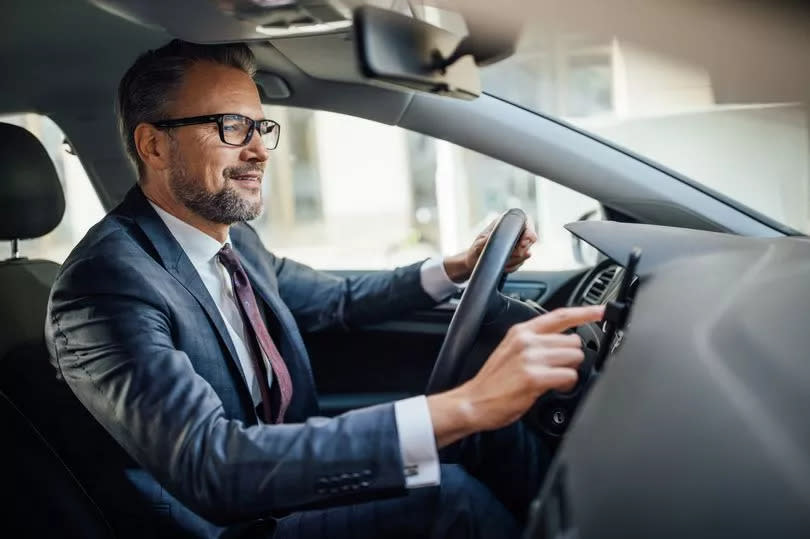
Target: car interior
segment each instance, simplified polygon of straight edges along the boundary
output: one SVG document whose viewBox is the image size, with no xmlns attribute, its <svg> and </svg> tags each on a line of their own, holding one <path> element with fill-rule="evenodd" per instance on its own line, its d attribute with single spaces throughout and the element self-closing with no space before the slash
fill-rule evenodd
<svg viewBox="0 0 810 539">
<path fill-rule="evenodd" d="M 682 6 L 631 9 L 632 2 L 616 1 L 614 10 L 634 17 L 604 17 L 598 2 L 583 2 L 583 9 L 556 6 L 554 2 L 507 2 L 498 10 L 478 2 L 437 2 L 441 7 L 465 17 L 474 40 L 465 41 L 467 64 L 432 70 L 429 77 L 415 77 L 406 46 L 389 38 L 391 26 L 418 13 L 412 2 L 285 2 L 282 11 L 251 1 L 66 0 L 55 2 L 4 1 L 0 52 L 6 76 L 0 86 L 0 114 L 36 112 L 51 119 L 64 131 L 66 146 L 78 156 L 105 211 L 115 207 L 136 179 L 118 137 L 113 100 L 120 76 L 139 53 L 177 38 L 204 43 L 246 42 L 260 64 L 256 79 L 264 105 L 338 113 L 400 128 L 465 148 L 550 180 L 598 201 L 603 218 L 575 220 L 565 225 L 575 249 L 594 248 L 599 254 L 588 264 L 562 269 L 525 269 L 504 277 L 503 267 L 527 220 L 519 208 L 505 211 L 465 291 L 437 307 L 349 331 L 323 331 L 304 335 L 325 416 L 455 386 L 474 375 L 510 326 L 557 307 L 608 304 L 606 322 L 578 328 L 587 356 L 575 391 L 543 396 L 522 419 L 556 450 L 554 462 L 532 508 L 527 537 L 673 536 L 800 537 L 810 534 L 810 365 L 806 336 L 810 314 L 810 230 L 784 224 L 647 157 L 554 116 L 521 106 L 476 87 L 478 66 L 496 63 L 513 53 L 515 20 L 537 13 L 588 28 L 601 23 L 658 47 L 704 57 L 729 102 L 796 102 L 805 107 L 804 134 L 810 121 L 810 64 L 810 12 L 803 3 L 775 2 L 767 18 L 759 10 L 728 20 L 728 46 L 711 46 L 713 25 L 694 24 L 694 39 L 648 31 L 676 19 L 684 25 L 710 16 L 702 7 L 687 15 Z M 11 256 L 0 263 L 0 413 L 7 431 L 3 445 L 4 489 L 3 536 L 115 537 L 116 531 L 105 516 L 109 504 L 137 503 L 123 476 L 131 462 L 119 460 L 114 441 L 81 405 L 50 364 L 42 332 L 49 292 L 59 269 L 58 261 L 26 257 L 25 241 L 45 236 L 58 226 L 71 202 L 51 156 L 26 128 L 0 122 L 0 241 L 9 243 Z M 120 475 L 120 489 L 101 491 L 99 475 Z M 77 467 L 77 454 L 96 456 L 94 470 Z M 373 268 L 328 269 L 339 275 L 356 275 Z M 763 61 L 747 68 L 741 58 L 758 54 Z M 805 168 L 810 168 L 810 144 L 805 137 Z M 767 40 L 751 41 L 752 32 L 767 35 Z"/>
</svg>

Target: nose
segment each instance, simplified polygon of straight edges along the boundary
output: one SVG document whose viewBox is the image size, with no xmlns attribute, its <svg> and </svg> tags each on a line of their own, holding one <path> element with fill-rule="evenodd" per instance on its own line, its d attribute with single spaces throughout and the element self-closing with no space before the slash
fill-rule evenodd
<svg viewBox="0 0 810 539">
<path fill-rule="evenodd" d="M 240 158 L 245 161 L 256 162 L 266 162 L 269 158 L 269 150 L 267 150 L 261 137 L 255 130 L 248 144 L 244 146 Z"/>
</svg>

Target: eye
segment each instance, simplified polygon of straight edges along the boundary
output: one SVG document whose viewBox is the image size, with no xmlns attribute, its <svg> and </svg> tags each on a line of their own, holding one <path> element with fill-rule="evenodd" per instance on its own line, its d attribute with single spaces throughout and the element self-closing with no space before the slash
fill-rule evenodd
<svg viewBox="0 0 810 539">
<path fill-rule="evenodd" d="M 231 132 L 244 131 L 247 127 L 249 123 L 248 119 L 244 117 L 235 115 L 228 115 L 223 118 L 223 130 L 227 132 Z"/>
</svg>

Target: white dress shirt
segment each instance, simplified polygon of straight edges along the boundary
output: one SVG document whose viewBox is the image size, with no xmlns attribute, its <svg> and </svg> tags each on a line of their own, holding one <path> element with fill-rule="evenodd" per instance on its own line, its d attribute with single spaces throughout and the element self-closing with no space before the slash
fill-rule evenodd
<svg viewBox="0 0 810 539">
<path fill-rule="evenodd" d="M 246 346 L 250 341 L 237 305 L 230 276 L 216 255 L 224 245 L 210 236 L 149 202 L 187 255 L 218 308 L 234 346 L 254 404 L 258 405 L 262 401 L 257 376 L 253 367 L 251 347 Z M 421 395 L 394 402 L 394 407 L 400 447 L 407 488 L 413 488 L 438 485 L 440 481 L 440 469 L 432 423 L 425 396 Z M 448 278 L 441 259 L 433 258 L 425 261 L 420 268 L 420 282 L 425 292 L 437 301 L 444 299 L 458 290 L 458 286 Z M 265 357 L 268 384 L 272 384 L 272 371 Z"/>
</svg>

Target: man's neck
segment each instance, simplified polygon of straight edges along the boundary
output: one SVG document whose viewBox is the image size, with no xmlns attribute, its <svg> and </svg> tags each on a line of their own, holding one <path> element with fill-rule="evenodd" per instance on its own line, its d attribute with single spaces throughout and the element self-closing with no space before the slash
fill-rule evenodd
<svg viewBox="0 0 810 539">
<path fill-rule="evenodd" d="M 226 242 L 228 237 L 229 225 L 211 222 L 195 213 L 169 195 L 153 192 L 141 186 L 143 192 L 147 199 L 160 208 L 170 214 L 196 228 L 221 243 Z"/>
</svg>

